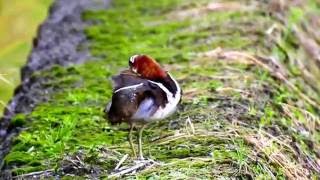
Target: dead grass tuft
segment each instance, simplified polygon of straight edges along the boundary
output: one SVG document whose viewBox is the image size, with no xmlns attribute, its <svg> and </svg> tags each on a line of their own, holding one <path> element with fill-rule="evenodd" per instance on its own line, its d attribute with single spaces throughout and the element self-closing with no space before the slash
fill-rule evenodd
<svg viewBox="0 0 320 180">
<path fill-rule="evenodd" d="M 9 81 L 9 80 L 4 77 L 6 74 L 0 74 L 0 81 L 2 81 L 8 85 L 12 87 L 14 86 L 13 83 Z"/>
<path fill-rule="evenodd" d="M 304 129 L 306 133 L 307 132 L 313 134 L 317 131 L 316 130 L 320 128 L 320 118 L 316 116 L 308 111 L 291 105 L 283 103 L 281 103 L 282 109 L 283 109 L 285 114 L 292 120 L 296 128 L 301 130 Z M 296 116 L 295 112 L 299 111 L 303 116 L 302 119 L 300 119 Z M 304 134 L 303 132 L 302 134 Z"/>
<path fill-rule="evenodd" d="M 236 61 L 237 63 L 250 64 L 255 64 L 260 66 L 266 69 L 267 70 L 276 77 L 281 80 L 286 80 L 287 74 L 287 73 L 283 65 L 281 65 L 279 61 L 278 61 L 273 58 L 268 58 L 256 56 L 257 55 L 252 55 L 246 52 L 237 51 L 233 51 L 223 50 L 222 48 L 218 47 L 216 49 L 198 54 L 199 57 L 205 57 L 221 59 L 226 60 Z"/>
<path fill-rule="evenodd" d="M 198 57 L 202 57 L 213 58 L 221 60 L 230 60 L 235 61 L 238 63 L 251 64 L 255 64 L 267 70 L 272 76 L 285 83 L 286 84 L 302 98 L 307 102 L 319 110 L 320 104 L 306 95 L 290 81 L 287 79 L 288 75 L 287 71 L 284 67 L 279 61 L 274 58 L 270 57 L 270 58 L 258 56 L 256 55 L 251 55 L 250 53 L 238 51 L 231 51 L 223 50 L 222 48 L 218 47 L 216 49 L 198 54 Z"/>
<path fill-rule="evenodd" d="M 310 175 L 309 171 L 300 164 L 298 164 L 291 159 L 293 158 L 289 156 L 288 151 L 292 153 L 294 153 L 294 151 L 291 146 L 287 144 L 290 140 L 285 137 L 281 137 L 281 139 L 272 135 L 262 131 L 263 130 L 260 130 L 256 133 L 252 134 L 245 134 L 243 135 L 244 139 L 256 149 L 256 154 L 263 153 L 270 161 L 270 162 L 282 168 L 286 176 L 290 179 L 309 179 L 309 175 Z"/>
<path fill-rule="evenodd" d="M 248 11 L 253 9 L 253 6 L 244 5 L 238 2 L 210 2 L 210 3 L 202 5 L 199 7 L 192 8 L 188 9 L 185 9 L 174 11 L 167 15 L 168 17 L 168 19 L 174 19 L 181 20 L 192 17 L 200 17 L 209 13 L 220 11 Z"/>
</svg>

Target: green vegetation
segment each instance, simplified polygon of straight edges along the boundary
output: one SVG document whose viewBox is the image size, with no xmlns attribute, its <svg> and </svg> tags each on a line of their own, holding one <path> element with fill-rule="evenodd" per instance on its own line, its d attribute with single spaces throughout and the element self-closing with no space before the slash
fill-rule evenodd
<svg viewBox="0 0 320 180">
<path fill-rule="evenodd" d="M 48 12 L 48 8 L 52 1 L 53 0 L 23 0 L 25 1 L 16 0 L 8 1 L 4 0 L 0 0 L 0 116 L 2 116 L 2 112 L 7 102 L 12 96 L 14 88 L 20 83 L 20 68 L 25 62 L 30 51 L 32 47 L 32 40 L 36 33 L 36 29 L 38 25 L 42 22 Z"/>
<path fill-rule="evenodd" d="M 206 10 L 208 1 L 175 0 L 143 1 L 116 0 L 112 2 L 112 7 L 105 11 L 86 12 L 82 17 L 88 21 L 93 21 L 94 25 L 87 28 L 86 33 L 90 41 L 90 48 L 93 55 L 101 60 L 70 67 L 56 67 L 34 75 L 47 78 L 46 86 L 54 87 L 58 92 L 51 94 L 49 102 L 38 105 L 29 115 L 18 115 L 11 125 L 26 127 L 15 140 L 11 152 L 6 156 L 5 163 L 6 168 L 11 169 L 15 176 L 39 170 L 51 170 L 68 178 L 64 173 L 90 177 L 96 175 L 107 177 L 113 170 L 124 155 L 131 153 L 127 139 L 128 129 L 126 125 L 110 126 L 104 118 L 103 110 L 111 96 L 111 83 L 108 78 L 127 65 L 128 58 L 135 53 L 149 54 L 161 62 L 179 81 L 184 92 L 182 103 L 177 113 L 170 118 L 150 125 L 146 130 L 143 137 L 145 155 L 161 163 L 160 164 L 127 176 L 128 179 L 153 179 L 229 177 L 268 179 L 273 178 L 316 178 L 319 174 L 318 166 L 320 141 L 319 122 L 319 109 L 312 102 L 319 103 L 318 99 L 307 100 L 315 92 L 306 90 L 308 85 L 302 86 L 303 79 L 295 81 L 296 74 L 291 65 L 280 67 L 289 69 L 287 77 L 281 78 L 281 69 L 273 67 L 273 63 L 268 56 L 272 54 L 278 55 L 279 63 L 285 61 L 284 51 L 290 50 L 276 43 L 265 31 L 275 23 L 280 24 L 276 19 L 266 14 L 267 6 L 248 8 L 236 2 L 223 1 L 219 7 L 224 9 Z M 299 10 L 293 10 L 290 18 L 293 24 L 302 19 Z M 285 32 L 281 42 L 285 44 L 297 39 L 294 35 L 287 36 Z M 122 166 L 129 166 L 133 164 L 133 159 L 128 159 Z M 301 92 L 307 92 L 302 98 Z"/>
</svg>

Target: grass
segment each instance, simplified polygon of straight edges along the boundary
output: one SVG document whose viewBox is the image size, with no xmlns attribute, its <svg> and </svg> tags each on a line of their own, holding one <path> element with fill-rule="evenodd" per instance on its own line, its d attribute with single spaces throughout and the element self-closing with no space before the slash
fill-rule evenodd
<svg viewBox="0 0 320 180">
<path fill-rule="evenodd" d="M 45 17 L 47 13 L 48 8 L 52 1 L 50 0 L 27 0 L 22 2 L 18 0 L 8 1 L 0 0 L 0 72 L 0 116 L 2 116 L 2 112 L 7 102 L 12 96 L 14 88 L 20 83 L 20 68 L 25 62 L 30 51 L 32 47 L 32 39 L 35 35 L 36 29 L 41 22 Z"/>
<path fill-rule="evenodd" d="M 11 170 L 15 176 L 40 170 L 51 170 L 67 179 L 72 175 L 89 178 L 95 176 L 106 178 L 124 155 L 131 153 L 127 139 L 128 129 L 127 125 L 111 126 L 104 119 L 103 109 L 112 96 L 109 78 L 127 65 L 128 58 L 133 54 L 140 53 L 150 54 L 162 63 L 179 81 L 184 92 L 182 103 L 175 115 L 165 120 L 149 125 L 143 137 L 145 155 L 162 163 L 161 165 L 140 170 L 133 175 L 128 175 L 123 178 L 132 179 L 213 178 L 226 178 L 230 177 L 267 179 L 274 178 L 280 179 L 293 178 L 316 178 L 319 172 L 317 167 L 319 140 L 319 112 L 317 108 L 300 97 L 299 93 L 277 76 L 269 59 L 268 63 L 249 58 L 251 53 L 263 57 L 278 53 L 281 58 L 279 45 L 272 41 L 264 31 L 279 21 L 265 14 L 266 7 L 247 10 L 238 2 L 235 9 L 198 12 L 198 16 L 177 16 L 187 14 L 190 9 L 203 9 L 208 1 L 174 0 L 148 1 L 137 0 L 134 4 L 126 0 L 113 1 L 110 10 L 86 12 L 83 16 L 84 20 L 97 22 L 86 29 L 92 54 L 101 59 L 70 67 L 56 67 L 33 75 L 48 79 L 44 86 L 56 88 L 57 92 L 51 94 L 48 102 L 39 105 L 29 114 L 16 116 L 12 123 L 13 126 L 22 126 L 26 128 L 14 140 L 12 149 L 5 159 L 5 167 Z M 289 80 L 294 80 L 296 75 L 291 69 L 288 73 Z M 122 166 L 132 166 L 133 161 L 130 157 Z M 283 43 L 289 43 L 294 36 L 282 38 Z M 219 47 L 223 47 L 218 54 L 211 52 Z M 188 118 L 193 123 L 194 129 L 187 122 Z M 290 19 L 300 19 L 298 15 Z"/>
</svg>

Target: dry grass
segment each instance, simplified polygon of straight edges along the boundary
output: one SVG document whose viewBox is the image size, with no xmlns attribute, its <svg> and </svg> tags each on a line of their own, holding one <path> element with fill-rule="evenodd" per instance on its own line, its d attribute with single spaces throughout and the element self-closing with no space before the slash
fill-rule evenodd
<svg viewBox="0 0 320 180">
<path fill-rule="evenodd" d="M 291 105 L 283 103 L 281 103 L 282 109 L 283 107 L 284 112 L 293 122 L 296 128 L 301 130 L 301 128 L 305 129 L 305 133 L 306 132 L 313 134 L 320 128 L 320 118 L 316 116 L 308 111 Z M 298 116 L 294 113 L 297 112 L 299 112 L 304 116 L 300 117 L 296 117 Z"/>
<path fill-rule="evenodd" d="M 2 81 L 4 83 L 13 88 L 13 86 L 14 86 L 12 82 L 11 82 L 7 79 L 5 78 L 6 74 L 0 74 L 0 83 Z M 6 105 L 6 103 L 2 100 L 0 100 L 0 107 L 5 107 Z M 0 110 L 0 117 L 2 113 Z"/>
<path fill-rule="evenodd" d="M 254 5 L 249 6 L 239 2 L 208 2 L 210 3 L 201 4 L 197 7 L 193 8 L 189 8 L 178 10 L 172 12 L 167 15 L 168 19 L 172 19 L 181 20 L 188 18 L 200 18 L 208 14 L 208 13 L 212 13 L 222 11 L 247 11 L 251 10 L 256 7 L 252 6 Z"/>
<path fill-rule="evenodd" d="M 255 55 L 251 55 L 250 53 L 246 52 L 236 51 L 232 51 L 224 50 L 219 47 L 215 49 L 207 52 L 199 53 L 198 56 L 200 57 L 204 57 L 223 60 L 229 60 L 234 61 L 238 63 L 251 64 L 255 64 L 259 66 L 260 66 L 268 71 L 275 77 L 281 81 L 285 83 L 293 90 L 302 98 L 307 102 L 315 107 L 320 107 L 320 103 L 316 101 L 309 97 L 305 94 L 292 83 L 287 77 L 287 70 L 286 70 L 284 65 L 282 65 L 279 61 L 274 58 L 268 58 Z"/>
<path fill-rule="evenodd" d="M 7 79 L 4 77 L 8 74 L 0 74 L 0 81 L 1 81 L 12 87 L 14 86 L 12 82 L 11 82 Z"/>
<path fill-rule="evenodd" d="M 253 145 L 256 150 L 255 152 L 258 154 L 260 153 L 264 153 L 269 160 L 273 163 L 280 167 L 284 170 L 286 176 L 290 179 L 309 179 L 308 176 L 310 175 L 308 170 L 304 168 L 301 164 L 298 164 L 291 159 L 293 158 L 288 155 L 289 150 L 291 154 L 295 152 L 289 144 L 290 140 L 285 137 L 281 137 L 281 139 L 272 135 L 262 131 L 259 131 L 253 134 L 245 134 L 244 137 L 245 139 L 248 143 Z"/>
</svg>

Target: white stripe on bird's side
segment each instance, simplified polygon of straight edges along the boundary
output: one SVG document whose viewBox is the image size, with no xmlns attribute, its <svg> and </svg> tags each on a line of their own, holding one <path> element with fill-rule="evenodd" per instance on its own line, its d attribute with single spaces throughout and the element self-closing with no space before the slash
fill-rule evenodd
<svg viewBox="0 0 320 180">
<path fill-rule="evenodd" d="M 143 85 L 143 83 L 138 84 L 124 87 L 118 89 L 113 93 L 116 93 L 123 90 L 130 89 L 136 89 L 138 87 Z"/>
</svg>

